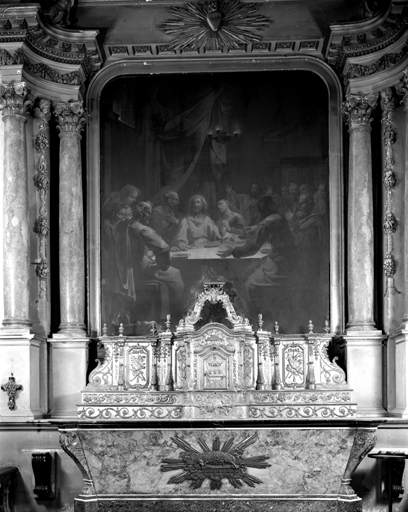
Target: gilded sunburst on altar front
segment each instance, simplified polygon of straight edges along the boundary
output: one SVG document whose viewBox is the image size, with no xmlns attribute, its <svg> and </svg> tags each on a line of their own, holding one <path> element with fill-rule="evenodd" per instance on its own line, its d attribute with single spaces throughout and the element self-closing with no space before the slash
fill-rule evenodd
<svg viewBox="0 0 408 512">
<path fill-rule="evenodd" d="M 173 49 L 182 51 L 187 49 L 196 50 L 211 50 L 238 49 L 244 44 L 258 42 L 263 39 L 254 31 L 261 31 L 267 28 L 271 22 L 267 17 L 257 14 L 260 4 L 254 3 L 243 3 L 239 0 L 220 0 L 195 3 L 190 2 L 181 7 L 172 7 L 168 9 L 174 16 L 158 27 L 170 35 L 175 35 L 175 39 L 169 44 Z"/>
</svg>

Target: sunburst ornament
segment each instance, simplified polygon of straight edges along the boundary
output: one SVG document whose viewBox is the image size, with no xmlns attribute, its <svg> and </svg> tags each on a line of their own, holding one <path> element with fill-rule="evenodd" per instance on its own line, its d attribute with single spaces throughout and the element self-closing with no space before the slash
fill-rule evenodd
<svg viewBox="0 0 408 512">
<path fill-rule="evenodd" d="M 215 0 L 197 3 L 189 2 L 182 7 L 170 7 L 169 10 L 173 16 L 158 27 L 167 34 L 175 35 L 175 39 L 169 44 L 173 49 L 182 51 L 186 49 L 198 50 L 202 49 L 207 50 L 238 49 L 241 45 L 261 41 L 262 37 L 254 32 L 266 29 L 272 21 L 265 16 L 257 14 L 260 4 L 254 3 L 244 3 L 239 0 Z"/>
<path fill-rule="evenodd" d="M 195 448 L 191 444 L 177 436 L 171 438 L 174 443 L 183 450 L 178 459 L 162 459 L 161 472 L 182 470 L 183 472 L 170 478 L 167 484 L 179 484 L 185 481 L 190 481 L 190 488 L 199 489 L 205 480 L 210 479 L 210 490 L 220 489 L 225 478 L 235 488 L 240 488 L 244 483 L 251 487 L 263 482 L 259 479 L 248 473 L 247 468 L 253 468 L 264 469 L 271 466 L 266 461 L 270 457 L 263 455 L 248 457 L 243 457 L 244 450 L 259 440 L 257 432 L 234 445 L 234 437 L 226 440 L 222 446 L 218 437 L 213 439 L 212 448 L 209 447 L 203 438 L 199 438 L 197 441 L 201 448 L 201 452 Z"/>
</svg>

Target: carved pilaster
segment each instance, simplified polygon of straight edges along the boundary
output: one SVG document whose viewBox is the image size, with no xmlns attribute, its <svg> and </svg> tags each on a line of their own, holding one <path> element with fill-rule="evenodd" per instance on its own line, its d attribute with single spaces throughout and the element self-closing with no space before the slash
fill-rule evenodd
<svg viewBox="0 0 408 512">
<path fill-rule="evenodd" d="M 372 112 L 376 105 L 377 95 L 357 94 L 359 95 L 349 95 L 343 105 L 341 110 L 349 129 L 350 138 L 349 153 L 348 239 L 348 306 L 349 320 L 347 325 L 348 329 L 370 331 L 375 330 L 374 315 L 374 239 L 372 189 L 372 172 L 370 127 Z"/>
<path fill-rule="evenodd" d="M 386 192 L 384 228 L 384 232 L 386 239 L 386 254 L 384 260 L 383 267 L 386 279 L 385 296 L 388 294 L 389 290 L 393 290 L 398 293 L 401 293 L 395 286 L 394 277 L 396 270 L 396 265 L 393 253 L 393 235 L 397 228 L 397 222 L 392 210 L 392 193 L 396 183 L 396 177 L 393 169 L 394 165 L 393 150 L 393 146 L 396 140 L 396 134 L 393 128 L 393 124 L 395 103 L 392 90 L 391 88 L 387 88 L 380 92 L 381 98 L 383 131 L 384 153 L 384 174 L 383 181 Z"/>
<path fill-rule="evenodd" d="M 32 105 L 32 98 L 24 82 L 17 83 L 11 82 L 0 88 L 0 107 L 2 112 L 4 127 L 4 195 L 3 201 L 4 215 L 4 314 L 3 326 L 27 329 L 31 324 L 29 317 L 29 273 L 30 269 L 28 203 L 28 177 L 26 139 L 26 115 Z"/>
<path fill-rule="evenodd" d="M 39 154 L 39 158 L 37 164 L 37 173 L 35 177 L 35 185 L 39 193 L 40 201 L 39 214 L 35 222 L 34 230 L 38 237 L 39 241 L 39 256 L 36 262 L 36 273 L 40 283 L 38 301 L 48 297 L 48 277 L 49 273 L 47 249 L 47 244 L 49 232 L 47 205 L 47 192 L 49 187 L 48 170 L 47 151 L 49 147 L 48 134 L 48 125 L 51 115 L 50 111 L 51 107 L 50 101 L 45 99 L 40 99 L 34 111 L 34 116 L 39 122 L 39 129 L 35 141 L 35 149 Z"/>
<path fill-rule="evenodd" d="M 85 268 L 83 204 L 81 152 L 80 138 L 86 122 L 86 118 L 83 106 L 81 102 L 54 103 L 54 111 L 57 119 L 60 136 L 60 179 L 59 202 L 59 251 L 61 323 L 58 334 L 70 337 L 84 336 L 85 327 L 84 323 L 85 313 Z"/>
<path fill-rule="evenodd" d="M 402 77 L 396 89 L 398 94 L 402 97 L 401 102 L 404 103 L 405 119 L 405 173 L 406 174 L 408 170 L 408 68 L 405 69 Z M 402 327 L 406 329 L 408 328 L 408 294 L 405 289 L 405 294 L 404 315 L 402 321 Z M 408 271 L 408 258 L 404 258 L 404 270 L 405 282 L 407 281 Z M 408 240 L 408 223 L 405 223 L 404 230 L 404 240 Z M 406 198 L 408 195 L 408 181 L 405 179 L 405 188 L 404 193 Z M 403 212 L 404 218 L 407 218 L 408 212 L 408 206 L 405 202 L 405 211 Z"/>
</svg>

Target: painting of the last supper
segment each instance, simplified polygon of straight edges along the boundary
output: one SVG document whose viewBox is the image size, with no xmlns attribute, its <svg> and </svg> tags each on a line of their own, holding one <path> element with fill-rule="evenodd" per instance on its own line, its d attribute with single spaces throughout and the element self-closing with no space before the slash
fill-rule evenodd
<svg viewBox="0 0 408 512">
<path fill-rule="evenodd" d="M 148 334 L 152 328 L 162 329 L 169 314 L 173 325 L 185 316 L 205 282 L 223 281 L 237 312 L 254 324 L 261 313 L 264 329 L 273 330 L 277 321 L 282 334 L 307 332 L 310 319 L 322 331 L 329 309 L 329 273 L 330 259 L 329 232 L 328 95 L 326 85 L 318 76 L 306 71 L 267 71 L 256 73 L 226 73 L 179 75 L 140 75 L 115 79 L 104 88 L 101 99 L 101 243 L 102 319 L 110 334 L 117 334 L 121 323 L 125 335 Z M 224 311 L 209 307 L 205 321 L 226 322 Z"/>
</svg>

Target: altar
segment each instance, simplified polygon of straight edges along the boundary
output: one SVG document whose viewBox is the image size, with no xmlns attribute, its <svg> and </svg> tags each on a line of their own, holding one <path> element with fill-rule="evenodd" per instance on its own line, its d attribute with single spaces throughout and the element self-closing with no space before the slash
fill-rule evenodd
<svg viewBox="0 0 408 512">
<path fill-rule="evenodd" d="M 356 408 L 342 368 L 329 358 L 328 349 L 332 337 L 327 328 L 323 333 L 314 333 L 312 322 L 304 335 L 280 335 L 278 324 L 273 333 L 263 329 L 262 314 L 258 319 L 258 328 L 255 332 L 247 319 L 238 314 L 222 282 L 206 282 L 193 307 L 172 332 L 169 316 L 164 330 L 157 332 L 155 328 L 146 336 L 126 337 L 120 329 L 119 336 L 108 336 L 105 331 L 100 340 L 100 358 L 98 366 L 91 373 L 78 408 L 78 423 L 75 428 L 60 429 L 62 447 L 75 461 L 82 471 L 85 483 L 84 491 L 76 500 L 75 511 L 128 510 L 182 511 L 193 505 L 200 510 L 297 510 L 314 511 L 361 510 L 361 501 L 350 486 L 351 476 L 358 464 L 375 443 L 375 423 L 356 420 Z M 204 321 L 208 311 L 217 306 L 224 312 L 223 322 Z"/>
</svg>

